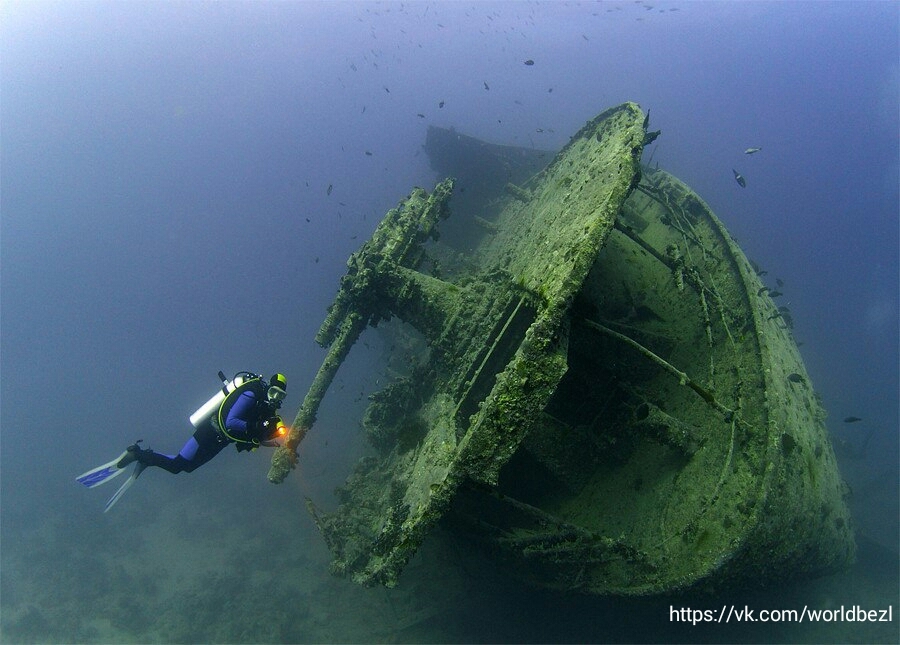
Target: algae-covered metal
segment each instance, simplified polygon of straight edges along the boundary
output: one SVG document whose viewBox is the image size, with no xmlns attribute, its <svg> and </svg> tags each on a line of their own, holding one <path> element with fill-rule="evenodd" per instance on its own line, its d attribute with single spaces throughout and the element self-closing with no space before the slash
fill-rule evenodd
<svg viewBox="0 0 900 645">
<path fill-rule="evenodd" d="M 500 252 L 488 251 L 470 259 L 465 270 L 454 272 L 427 257 L 424 246 L 435 222 L 434 213 L 444 212 L 453 181 L 442 182 L 429 197 L 419 189 L 387 215 L 371 240 L 350 259 L 339 293 L 317 338 L 326 345 L 337 339 L 343 344 L 323 363 L 321 383 L 329 383 L 335 362 L 362 325 L 396 316 L 412 326 L 428 340 L 428 356 L 408 375 L 377 395 L 366 418 L 367 430 L 383 453 L 362 462 L 344 489 L 342 503 L 336 512 L 316 518 L 335 556 L 334 568 L 361 582 L 392 584 L 433 523 L 444 514 L 460 482 L 472 479 L 491 484 L 540 414 L 565 370 L 566 312 L 612 227 L 619 208 L 636 183 L 644 133 L 642 113 L 636 105 L 626 104 L 597 117 L 562 151 L 524 202 L 517 199 L 510 204 L 521 223 L 498 232 Z M 321 388 L 315 387 L 299 412 L 288 447 L 277 454 L 269 479 L 281 481 L 289 468 L 290 452 L 314 419 Z M 557 187 L 565 184 L 568 197 L 559 205 Z"/>
<path fill-rule="evenodd" d="M 329 513 L 307 503 L 333 554 L 333 570 L 364 584 L 392 584 L 435 522 L 446 515 L 459 532 L 488 544 L 518 574 L 544 586 L 602 593 L 640 594 L 665 591 L 707 581 L 768 577 L 840 564 L 853 556 L 853 541 L 839 478 L 818 405 L 787 325 L 737 246 L 705 204 L 684 185 L 662 171 L 641 173 L 640 156 L 647 136 L 645 115 L 631 103 L 604 112 L 583 127 L 545 169 L 520 185 L 497 186 L 502 197 L 465 203 L 465 212 L 453 214 L 482 238 L 472 251 L 461 252 L 436 242 L 438 224 L 447 214 L 454 180 L 442 181 L 430 195 L 419 188 L 387 214 L 372 237 L 348 262 L 348 271 L 316 339 L 330 350 L 297 416 L 287 446 L 276 454 L 269 479 L 280 482 L 292 467 L 296 447 L 315 420 L 318 403 L 361 330 L 394 317 L 406 322 L 404 347 L 420 343 L 419 359 L 372 399 L 362 423 L 376 454 L 362 460 L 339 493 L 340 507 Z"/>
<path fill-rule="evenodd" d="M 534 427 L 502 471 L 497 488 L 465 488 L 453 508 L 461 529 L 488 544 L 520 575 L 544 586 L 606 594 L 649 594 L 693 586 L 765 582 L 848 564 L 854 556 L 854 542 L 842 484 L 824 422 L 824 416 L 787 323 L 740 249 L 705 203 L 685 185 L 665 172 L 645 169 L 641 184 L 623 206 L 612 235 L 599 255 L 571 310 L 566 374 Z"/>
</svg>

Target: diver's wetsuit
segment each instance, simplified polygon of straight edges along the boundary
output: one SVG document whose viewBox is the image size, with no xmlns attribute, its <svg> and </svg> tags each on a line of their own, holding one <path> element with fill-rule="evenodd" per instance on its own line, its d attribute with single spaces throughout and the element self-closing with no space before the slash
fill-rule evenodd
<svg viewBox="0 0 900 645">
<path fill-rule="evenodd" d="M 190 472 L 212 459 L 225 447 L 234 442 L 216 429 L 211 420 L 195 431 L 176 457 L 154 452 L 150 449 L 139 452 L 138 460 L 146 466 L 156 466 L 164 469 L 171 473 Z M 271 413 L 268 405 L 258 405 L 256 394 L 250 389 L 241 394 L 228 413 L 225 423 L 229 435 L 243 438 L 252 436 L 253 430 L 262 416 Z"/>
</svg>

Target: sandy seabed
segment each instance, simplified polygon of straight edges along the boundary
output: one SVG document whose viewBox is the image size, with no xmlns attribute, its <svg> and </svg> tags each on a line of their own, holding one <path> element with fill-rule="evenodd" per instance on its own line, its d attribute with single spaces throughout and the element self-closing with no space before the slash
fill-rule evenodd
<svg viewBox="0 0 900 645">
<path fill-rule="evenodd" d="M 4 643 L 147 643 L 450 642 L 719 642 L 898 642 L 898 555 L 861 538 L 859 559 L 853 570 L 773 590 L 731 591 L 727 598 L 704 596 L 644 599 L 601 599 L 532 589 L 506 576 L 485 556 L 438 527 L 405 570 L 396 589 L 363 588 L 328 573 L 329 554 L 298 496 L 294 512 L 275 511 L 264 499 L 257 506 L 205 500 L 198 491 L 158 478 L 144 484 L 157 492 L 130 493 L 110 514 L 87 517 L 57 515 L 21 523 L 28 527 L 15 536 L 5 530 L 0 569 L 0 640 Z M 669 607 L 721 607 L 723 602 L 754 608 L 836 608 L 843 604 L 876 609 L 894 603 L 893 623 L 678 625 L 669 621 Z M 173 500 L 160 507 L 159 499 Z"/>
</svg>

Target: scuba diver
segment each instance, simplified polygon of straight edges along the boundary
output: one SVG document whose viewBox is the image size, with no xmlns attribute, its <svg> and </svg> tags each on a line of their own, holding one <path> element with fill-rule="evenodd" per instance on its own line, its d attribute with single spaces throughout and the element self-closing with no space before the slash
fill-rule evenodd
<svg viewBox="0 0 900 645">
<path fill-rule="evenodd" d="M 107 503 L 104 512 L 108 511 L 128 489 L 146 467 L 155 466 L 172 473 L 191 472 L 209 461 L 228 445 L 234 443 L 238 452 L 256 450 L 260 445 L 274 447 L 278 445 L 278 439 L 286 434 L 287 429 L 282 419 L 276 413 L 286 395 L 286 377 L 280 373 L 274 374 L 268 382 L 260 375 L 249 372 L 240 372 L 230 381 L 219 371 L 223 387 L 189 418 L 196 430 L 177 455 L 172 456 L 141 448 L 139 439 L 117 458 L 79 476 L 76 480 L 89 488 L 103 484 L 125 471 L 132 462 L 136 464 L 132 474 Z"/>
</svg>

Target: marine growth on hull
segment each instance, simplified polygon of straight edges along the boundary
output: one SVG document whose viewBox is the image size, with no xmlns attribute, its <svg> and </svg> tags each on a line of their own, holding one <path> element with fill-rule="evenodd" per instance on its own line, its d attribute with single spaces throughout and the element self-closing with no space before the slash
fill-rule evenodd
<svg viewBox="0 0 900 645">
<path fill-rule="evenodd" d="M 826 570 L 852 561 L 854 545 L 843 489 L 818 402 L 792 336 L 790 320 L 772 300 L 745 256 L 703 200 L 670 174 L 640 166 L 643 145 L 654 138 L 639 107 L 629 103 L 606 111 L 587 123 L 557 155 L 488 144 L 452 132 L 432 129 L 425 145 L 436 171 L 448 177 L 430 193 L 418 188 L 387 214 L 369 241 L 348 260 L 348 270 L 317 338 L 330 351 L 297 416 L 288 446 L 276 455 L 269 479 L 280 482 L 290 470 L 294 449 L 314 423 L 318 404 L 362 329 L 391 319 L 392 355 L 385 357 L 394 380 L 374 395 L 361 423 L 374 450 L 349 476 L 333 512 L 308 505 L 334 556 L 333 569 L 361 583 L 393 585 L 427 533 L 442 517 L 464 542 L 484 545 L 516 575 L 542 586 L 604 594 L 649 594 L 702 585 L 734 585 Z"/>
</svg>

